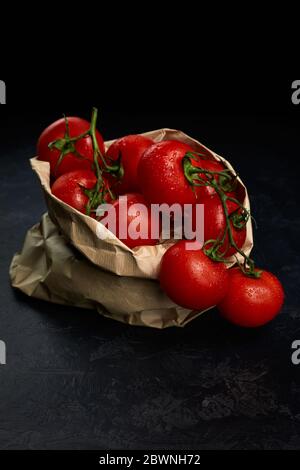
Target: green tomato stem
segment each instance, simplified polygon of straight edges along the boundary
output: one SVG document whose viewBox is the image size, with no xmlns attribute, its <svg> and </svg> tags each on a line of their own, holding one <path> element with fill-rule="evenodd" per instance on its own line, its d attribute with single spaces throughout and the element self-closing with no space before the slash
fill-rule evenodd
<svg viewBox="0 0 300 470">
<path fill-rule="evenodd" d="M 210 248 L 204 248 L 205 253 L 214 261 L 227 262 L 224 258 L 228 250 L 229 246 L 233 247 L 244 259 L 244 265 L 240 264 L 237 258 L 236 259 L 240 268 L 245 275 L 257 278 L 260 276 L 261 272 L 255 269 L 255 265 L 254 260 L 247 256 L 243 250 L 238 247 L 234 239 L 231 223 L 231 220 L 226 203 L 229 200 L 236 203 L 242 211 L 246 214 L 245 225 L 246 225 L 250 217 L 250 213 L 238 200 L 227 195 L 224 189 L 226 184 L 227 192 L 231 190 L 230 184 L 228 184 L 230 180 L 236 181 L 237 176 L 233 174 L 227 169 L 217 172 L 194 166 L 191 161 L 193 159 L 200 161 L 191 155 L 189 151 L 184 157 L 182 162 L 184 174 L 187 180 L 192 187 L 195 186 L 201 187 L 208 186 L 213 187 L 221 202 L 225 218 L 226 224 L 222 238 L 217 240 L 210 240 L 205 243 L 204 247 L 211 243 L 214 245 Z M 229 243 L 225 251 L 220 253 L 220 248 L 224 245 L 227 234 Z M 228 181 L 224 184 L 220 185 L 217 178 L 222 178 Z M 203 175 L 207 178 L 205 180 L 202 175 Z"/>
</svg>

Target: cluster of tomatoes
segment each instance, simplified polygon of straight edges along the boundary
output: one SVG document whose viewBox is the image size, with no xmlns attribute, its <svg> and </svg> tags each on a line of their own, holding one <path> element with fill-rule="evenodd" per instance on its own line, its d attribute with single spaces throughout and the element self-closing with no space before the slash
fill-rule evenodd
<svg viewBox="0 0 300 470">
<path fill-rule="evenodd" d="M 190 146 L 177 140 L 167 140 L 157 143 L 142 135 L 129 135 L 117 140 L 105 151 L 103 138 L 96 128 L 97 110 L 93 110 L 91 123 L 76 117 L 63 118 L 49 126 L 41 135 L 38 142 L 38 159 L 49 162 L 52 182 L 52 193 L 62 201 L 85 214 L 97 218 L 97 209 L 104 203 L 112 203 L 117 217 L 115 235 L 130 248 L 158 243 L 159 239 L 153 236 L 153 224 L 158 223 L 151 216 L 151 211 L 146 212 L 148 236 L 133 239 L 125 230 L 126 236 L 121 236 L 117 230 L 122 224 L 127 226 L 141 214 L 130 209 L 136 202 L 148 206 L 155 204 L 171 206 L 191 204 L 193 208 L 199 203 L 204 204 L 204 247 L 191 247 L 186 240 L 180 240 L 168 249 L 162 259 L 159 276 L 161 287 L 174 302 L 185 308 L 202 311 L 216 305 L 223 316 L 233 323 L 247 327 L 259 326 L 268 322 L 280 311 L 284 298 L 283 289 L 280 282 L 273 274 L 256 268 L 253 261 L 242 250 L 246 237 L 246 227 L 250 214 L 242 205 L 245 195 L 244 189 L 237 181 L 236 177 L 204 147 L 199 154 Z M 228 259 L 238 253 L 244 262 L 233 268 L 227 269 Z M 126 212 L 121 208 L 120 197 L 127 195 Z"/>
</svg>

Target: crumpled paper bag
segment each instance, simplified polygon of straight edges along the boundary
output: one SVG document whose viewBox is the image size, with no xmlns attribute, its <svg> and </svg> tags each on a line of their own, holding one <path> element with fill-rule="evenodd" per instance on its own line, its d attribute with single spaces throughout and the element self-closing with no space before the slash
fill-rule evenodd
<svg viewBox="0 0 300 470">
<path fill-rule="evenodd" d="M 169 326 L 183 326 L 201 313 L 188 310 L 177 306 L 163 293 L 157 281 L 149 279 L 120 276 L 108 272 L 96 266 L 84 257 L 70 245 L 66 241 L 50 218 L 48 214 L 44 214 L 40 223 L 32 227 L 27 233 L 21 253 L 14 256 L 10 268 L 10 274 L 12 285 L 28 295 L 34 297 L 56 303 L 86 308 L 96 309 L 103 315 L 128 324 L 162 328 Z"/>
<path fill-rule="evenodd" d="M 31 158 L 31 166 L 38 176 L 45 195 L 48 211 L 42 218 L 41 222 L 28 231 L 21 253 L 14 256 L 10 268 L 11 284 L 28 295 L 53 302 L 87 308 L 95 308 L 103 315 L 126 323 L 161 328 L 172 326 L 183 326 L 202 313 L 181 308 L 173 303 L 162 291 L 157 280 L 161 258 L 167 249 L 174 241 L 169 240 L 154 246 L 147 246 L 130 249 L 103 227 L 111 237 L 105 240 L 98 238 L 96 231 L 97 221 L 77 211 L 52 195 L 50 185 L 50 168 L 48 163 Z M 157 142 L 168 139 L 175 139 L 187 143 L 197 152 L 209 151 L 215 160 L 220 160 L 230 169 L 235 172 L 230 163 L 195 140 L 180 131 L 169 129 L 161 129 L 143 134 Z M 247 226 L 247 235 L 243 249 L 248 256 L 253 246 L 251 219 Z M 245 191 L 244 207 L 251 209 L 247 191 L 239 177 L 238 181 Z M 108 141 L 106 148 L 113 142 Z M 235 263 L 235 257 L 229 266 Z"/>
</svg>

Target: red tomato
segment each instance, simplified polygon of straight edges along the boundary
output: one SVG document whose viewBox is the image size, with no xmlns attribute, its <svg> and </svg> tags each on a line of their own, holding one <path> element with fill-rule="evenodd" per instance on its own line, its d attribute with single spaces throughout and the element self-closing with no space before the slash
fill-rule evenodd
<svg viewBox="0 0 300 470">
<path fill-rule="evenodd" d="M 122 242 L 130 248 L 147 245 L 155 245 L 159 239 L 159 222 L 151 218 L 151 211 L 142 195 L 135 193 L 129 193 L 116 200 L 112 205 L 112 208 L 108 215 L 116 215 L 115 234 Z M 158 237 L 151 237 L 151 230 L 157 230 Z M 129 232 L 132 228 L 137 234 L 137 239 Z M 134 207 L 135 203 L 143 206 L 143 211 L 138 207 Z M 109 224 L 102 221 L 103 225 L 110 229 Z M 120 230 L 120 226 L 125 233 L 124 236 Z M 127 198 L 127 202 L 123 202 L 125 197 Z"/>
<path fill-rule="evenodd" d="M 53 184 L 51 189 L 53 194 L 62 201 L 83 213 L 86 213 L 86 207 L 89 201 L 88 196 L 84 193 L 84 189 L 91 189 L 96 185 L 97 179 L 95 175 L 92 171 L 88 170 L 79 170 L 67 173 L 66 173 L 58 178 Z"/>
<path fill-rule="evenodd" d="M 234 191 L 230 192 L 226 192 L 227 196 L 237 200 L 239 203 L 243 204 L 245 197 L 245 189 L 242 185 L 238 183 L 237 187 Z M 227 207 L 229 214 L 230 214 L 235 211 L 241 207 L 237 203 L 228 199 L 227 202 Z"/>
<path fill-rule="evenodd" d="M 204 310 L 219 303 L 226 294 L 228 285 L 228 273 L 226 267 L 223 263 L 217 263 L 208 258 L 201 249 L 187 249 L 187 241 L 182 240 L 177 243 L 167 250 L 162 259 L 159 276 L 160 284 L 162 288 L 173 302 L 183 307 L 196 310 Z"/>
<path fill-rule="evenodd" d="M 226 220 L 222 204 L 220 199 L 217 195 L 205 201 L 204 210 L 204 240 L 207 241 L 212 239 L 214 240 L 222 238 L 224 231 L 226 227 Z M 239 229 L 235 228 L 232 222 L 230 222 L 234 240 L 238 248 L 242 248 L 244 244 L 246 237 L 246 227 Z M 222 252 L 226 251 L 226 257 L 232 256 L 237 251 L 233 246 L 229 247 L 227 252 L 226 250 L 229 245 L 229 238 L 227 233 L 223 247 L 219 250 Z M 228 201 L 227 205 L 229 213 L 236 207 L 232 207 L 232 203 Z"/>
<path fill-rule="evenodd" d="M 193 166 L 205 169 L 211 171 L 215 173 L 220 172 L 226 170 L 225 165 L 221 161 L 201 159 L 197 161 L 193 161 Z M 213 196 L 216 196 L 216 192 L 214 188 L 210 185 L 206 186 L 194 187 L 197 195 L 197 203 L 204 203 Z M 245 197 L 245 192 L 243 186 L 238 183 L 236 189 L 232 191 L 226 191 L 226 195 L 236 199 L 242 203 Z M 228 200 L 229 213 L 238 208 L 238 204 Z M 198 175 L 206 181 L 210 181 L 208 175 L 204 173 Z M 220 175 L 214 175 L 216 181 L 220 183 Z M 225 179 L 224 182 L 227 182 Z M 229 179 L 228 182 L 231 182 Z"/>
<path fill-rule="evenodd" d="M 141 190 L 138 180 L 137 173 L 137 168 L 141 157 L 145 150 L 153 144 L 152 140 L 141 135 L 129 135 L 115 141 L 109 148 L 107 152 L 107 157 L 115 161 L 121 156 L 121 163 L 123 167 L 124 173 L 123 179 L 117 183 L 114 187 L 115 192 L 118 194 L 123 194 L 127 192 L 136 192 Z M 108 162 L 110 164 L 109 159 Z"/>
<path fill-rule="evenodd" d="M 194 161 L 193 164 L 198 167 L 203 168 L 207 170 L 215 172 L 219 172 L 225 169 L 225 166 L 221 162 L 209 160 L 201 160 L 197 161 Z M 215 189 L 210 186 L 201 186 L 196 188 L 197 198 L 197 203 L 204 203 L 207 199 L 216 194 Z M 198 175 L 206 181 L 209 181 L 208 176 L 203 173 Z M 216 176 L 217 181 L 219 176 Z"/>
<path fill-rule="evenodd" d="M 63 157 L 62 161 L 58 164 L 59 159 L 61 154 L 61 150 L 54 148 L 49 148 L 49 144 L 59 139 L 64 139 L 66 132 L 66 126 L 65 119 L 63 118 L 51 124 L 51 125 L 44 130 L 39 138 L 37 146 L 38 160 L 50 162 L 50 171 L 52 176 L 57 177 L 65 173 L 76 170 L 91 170 L 93 167 L 93 148 L 91 136 L 84 137 L 68 147 L 70 151 Z M 87 131 L 90 127 L 90 123 L 83 119 L 76 117 L 68 117 L 69 129 L 71 138 L 78 136 Z M 100 133 L 96 130 L 96 136 L 100 151 L 104 154 L 105 151 L 103 139 Z M 76 151 L 80 156 L 76 155 Z"/>
<path fill-rule="evenodd" d="M 138 167 L 138 176 L 141 187 L 146 200 L 152 204 L 160 204 L 164 203 L 171 205 L 174 203 L 185 204 L 194 203 L 196 200 L 195 194 L 184 175 L 182 165 L 182 160 L 187 152 L 192 152 L 193 150 L 190 146 L 181 142 L 173 140 L 167 140 L 155 144 L 148 148 L 141 157 Z"/>
<path fill-rule="evenodd" d="M 264 325 L 273 319 L 279 312 L 283 304 L 284 298 L 284 292 L 281 284 L 276 276 L 266 271 L 263 271 L 260 278 L 251 278 L 243 274 L 239 268 L 234 268 L 229 270 L 229 287 L 226 295 L 218 305 L 218 308 L 222 316 L 234 324 L 245 327 L 256 327 Z"/>
</svg>

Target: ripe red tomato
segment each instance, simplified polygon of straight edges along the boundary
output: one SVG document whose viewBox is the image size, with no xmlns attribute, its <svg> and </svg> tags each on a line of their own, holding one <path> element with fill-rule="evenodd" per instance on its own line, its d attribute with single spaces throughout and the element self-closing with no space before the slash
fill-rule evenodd
<svg viewBox="0 0 300 470">
<path fill-rule="evenodd" d="M 194 166 L 197 166 L 213 172 L 219 172 L 225 169 L 225 167 L 222 163 L 215 160 L 205 160 L 201 159 L 201 160 L 193 162 Z M 215 195 L 216 193 L 214 188 L 210 186 L 202 186 L 196 187 L 197 199 L 197 203 L 204 203 L 209 198 Z M 203 173 L 198 175 L 206 181 L 209 181 L 208 176 Z M 217 175 L 216 177 L 217 181 L 218 179 Z"/>
<path fill-rule="evenodd" d="M 107 157 L 114 161 L 116 161 L 121 155 L 121 162 L 124 172 L 123 178 L 114 187 L 116 194 L 124 194 L 130 192 L 134 192 L 141 191 L 137 175 L 137 168 L 141 157 L 145 150 L 153 144 L 154 141 L 141 135 L 128 135 L 115 141 L 109 148 L 107 152 Z"/>
<path fill-rule="evenodd" d="M 177 243 L 167 250 L 162 259 L 159 277 L 161 287 L 174 302 L 183 307 L 196 310 L 204 310 L 219 303 L 226 294 L 228 285 L 228 274 L 226 266 L 222 263 L 218 263 L 214 262 L 204 254 L 202 250 L 198 249 L 187 249 L 187 241 L 183 240 Z"/>
<path fill-rule="evenodd" d="M 184 175 L 182 165 L 182 160 L 187 152 L 192 152 L 193 150 L 190 146 L 181 142 L 173 140 L 167 140 L 155 144 L 150 147 L 143 153 L 138 166 L 138 176 L 141 187 L 146 200 L 152 204 L 160 204 L 165 203 L 171 206 L 173 203 L 186 204 L 190 204 L 196 201 L 195 194 Z"/>
<path fill-rule="evenodd" d="M 198 155 L 199 161 L 193 161 L 193 166 L 195 166 L 216 173 L 223 171 L 227 169 L 221 161 L 202 159 Z M 209 186 L 204 186 L 194 187 L 197 195 L 197 203 L 204 203 L 212 197 L 218 195 L 213 187 L 208 185 Z M 234 198 L 238 200 L 239 202 L 243 202 L 245 195 L 245 190 L 241 184 L 237 183 L 235 189 L 231 191 L 224 191 L 228 197 Z M 229 212 L 231 212 L 240 206 L 232 201 L 228 200 L 228 204 Z M 200 177 L 206 181 L 209 181 L 209 176 L 204 173 L 199 173 L 199 177 Z M 215 174 L 214 177 L 220 185 L 220 176 Z M 224 183 L 234 183 L 234 180 L 224 179 Z"/>
<path fill-rule="evenodd" d="M 284 293 L 282 285 L 276 276 L 266 271 L 263 271 L 260 278 L 251 278 L 243 274 L 239 268 L 234 268 L 229 270 L 229 288 L 223 300 L 218 304 L 218 308 L 222 316 L 234 324 L 245 327 L 256 327 L 264 325 L 273 319 L 279 312 L 283 304 L 284 298 Z"/>
<path fill-rule="evenodd" d="M 155 245 L 159 240 L 160 222 L 151 218 L 151 211 L 142 195 L 137 193 L 130 193 L 122 196 L 114 202 L 108 214 L 103 216 L 106 217 L 115 214 L 116 216 L 116 221 L 114 233 L 122 242 L 130 248 L 147 245 Z M 156 237 L 152 237 L 151 232 L 152 230 L 159 235 Z M 102 222 L 105 227 L 110 228 L 108 223 L 103 220 Z M 136 237 L 129 231 L 132 230 L 136 233 Z M 144 207 L 134 207 L 135 204 L 141 205 Z M 125 197 L 127 198 L 127 202 L 125 202 Z M 121 233 L 123 229 L 124 234 Z"/>
<path fill-rule="evenodd" d="M 204 241 L 221 239 L 226 227 L 226 219 L 221 201 L 217 194 L 206 201 L 204 205 Z M 238 248 L 242 248 L 245 242 L 246 236 L 246 227 L 239 229 L 235 228 L 231 220 L 230 222 L 233 238 Z M 226 251 L 226 257 L 230 257 L 238 251 L 233 247 L 229 245 L 229 238 L 227 233 L 224 244 L 220 250 L 222 253 Z M 235 208 L 229 200 L 227 204 L 229 213 Z"/>
<path fill-rule="evenodd" d="M 72 172 L 66 173 L 60 176 L 53 184 L 51 189 L 53 194 L 62 201 L 83 213 L 86 213 L 86 207 L 89 201 L 89 197 L 85 194 L 83 189 L 91 189 L 96 185 L 97 179 L 95 175 L 92 171 L 88 170 L 77 170 Z"/>
<path fill-rule="evenodd" d="M 63 157 L 62 161 L 58 164 L 59 159 L 61 154 L 61 150 L 54 148 L 49 148 L 49 144 L 59 139 L 64 139 L 66 132 L 66 123 L 64 118 L 63 118 L 53 123 L 44 130 L 39 138 L 37 146 L 38 160 L 50 162 L 50 172 L 53 177 L 57 177 L 68 172 L 78 170 L 91 170 L 93 167 L 93 148 L 91 136 L 87 136 L 79 140 L 72 145 L 68 147 L 70 151 Z M 69 129 L 71 138 L 78 136 L 87 131 L 90 127 L 90 123 L 83 119 L 76 117 L 68 117 Z M 96 130 L 96 136 L 100 151 L 104 154 L 105 151 L 103 139 L 100 133 Z M 76 151 L 80 156 L 76 155 Z"/>
</svg>

